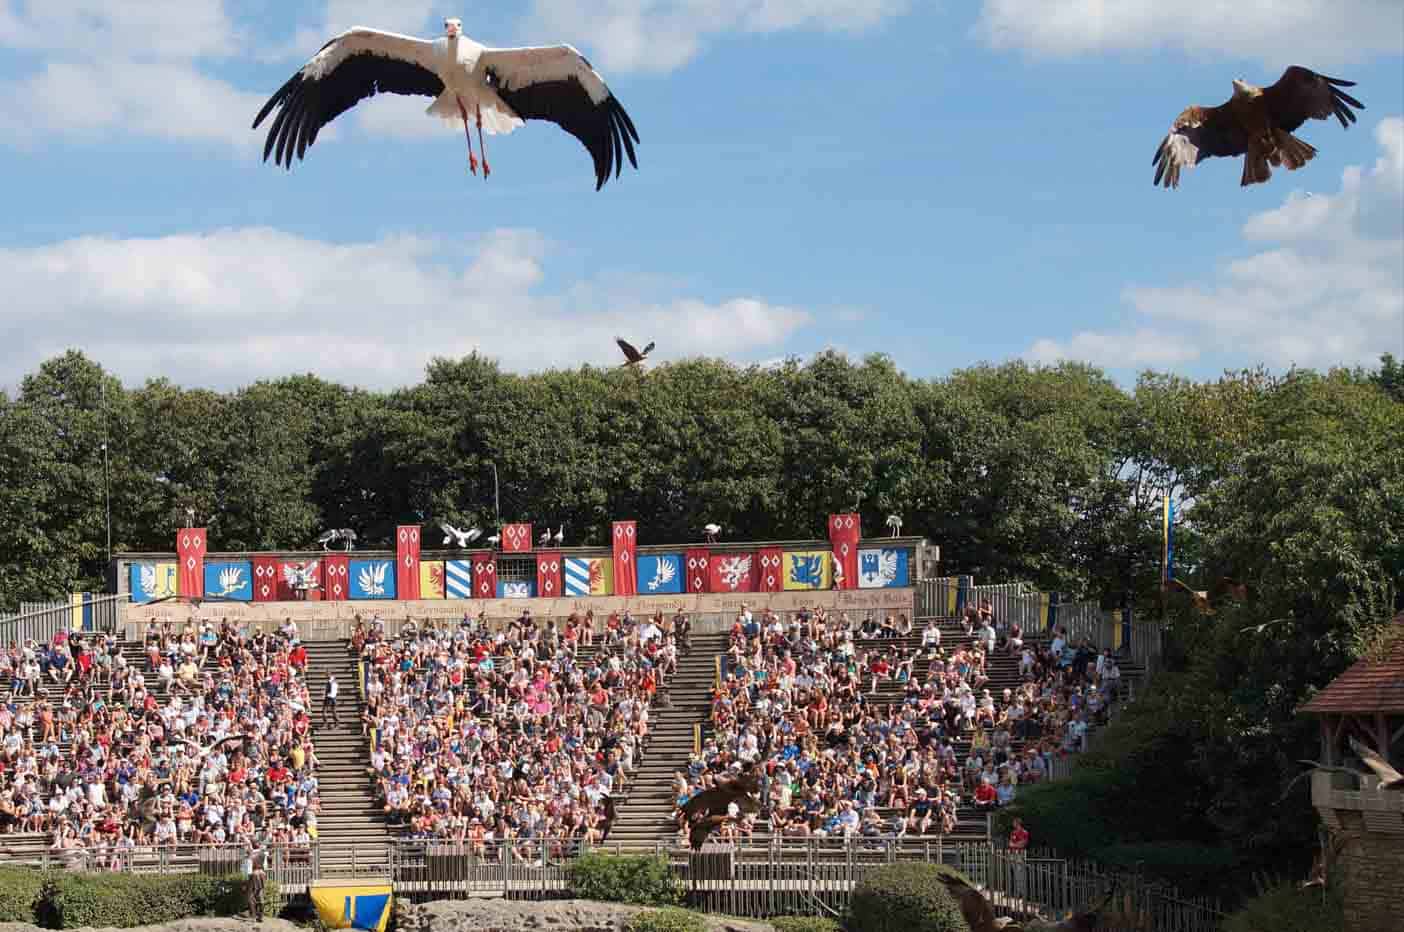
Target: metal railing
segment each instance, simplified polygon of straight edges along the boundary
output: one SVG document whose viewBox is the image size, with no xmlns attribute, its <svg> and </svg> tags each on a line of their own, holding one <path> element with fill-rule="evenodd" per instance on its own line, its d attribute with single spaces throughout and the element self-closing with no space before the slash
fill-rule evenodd
<svg viewBox="0 0 1404 932">
<path fill-rule="evenodd" d="M 63 599 L 41 602 L 21 602 L 19 612 L 0 618 L 0 645 L 33 640 L 39 643 L 48 643 L 59 631 L 78 632 L 113 632 L 117 630 L 120 604 L 130 601 L 127 594 L 111 595 L 87 593 L 78 593 Z"/>
</svg>

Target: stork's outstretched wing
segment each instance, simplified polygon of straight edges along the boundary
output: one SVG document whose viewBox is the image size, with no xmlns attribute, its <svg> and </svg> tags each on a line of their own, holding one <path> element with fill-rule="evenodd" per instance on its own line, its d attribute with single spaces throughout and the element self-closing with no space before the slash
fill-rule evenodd
<svg viewBox="0 0 1404 932">
<path fill-rule="evenodd" d="M 1353 751 L 1380 780 L 1380 790 L 1404 791 L 1404 776 L 1392 766 L 1379 754 L 1351 736 L 1348 740 Z"/>
<path fill-rule="evenodd" d="M 598 191 L 612 174 L 618 178 L 625 158 L 637 169 L 635 147 L 640 138 L 630 117 L 586 58 L 569 45 L 539 47 L 486 49 L 478 62 L 498 96 L 521 120 L 550 120 L 581 141 L 593 159 Z"/>
<path fill-rule="evenodd" d="M 255 129 L 276 108 L 280 109 L 269 130 L 262 155 L 266 162 L 276 143 L 275 163 L 291 169 L 294 155 L 301 160 L 307 148 L 315 142 L 320 129 L 360 101 L 381 92 L 436 97 L 444 91 L 444 83 L 435 69 L 432 41 L 363 27 L 354 27 L 330 40 L 269 99 L 252 123 Z"/>
</svg>

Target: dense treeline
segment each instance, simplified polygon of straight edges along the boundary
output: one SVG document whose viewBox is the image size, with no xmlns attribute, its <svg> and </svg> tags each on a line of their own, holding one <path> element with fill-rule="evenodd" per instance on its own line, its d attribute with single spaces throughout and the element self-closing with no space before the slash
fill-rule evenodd
<svg viewBox="0 0 1404 932">
<path fill-rule="evenodd" d="M 114 551 L 168 550 L 189 506 L 220 549 L 305 547 L 325 527 L 354 527 L 366 546 L 387 545 L 394 524 L 416 520 L 491 525 L 496 465 L 503 519 L 566 526 L 567 541 L 604 543 L 610 519 L 636 517 L 646 543 L 698 539 L 700 525 L 716 520 L 732 539 L 822 537 L 828 512 L 858 508 L 870 533 L 893 511 L 904 516 L 904 529 L 943 545 L 944 571 L 1040 585 L 1170 618 L 1174 669 L 1118 723 L 1079 779 L 1028 798 L 1037 841 L 1143 861 L 1148 845 L 1229 877 L 1309 853 L 1313 828 L 1304 783 L 1277 807 L 1297 758 L 1315 756 L 1314 733 L 1292 711 L 1366 649 L 1398 603 L 1404 548 L 1404 367 L 1388 355 L 1376 371 L 1237 372 L 1207 383 L 1147 372 L 1129 392 L 1087 366 L 978 366 L 935 380 L 910 379 L 879 355 L 856 364 L 836 354 L 765 369 L 692 359 L 647 374 L 587 368 L 516 377 L 477 357 L 433 363 L 420 385 L 374 394 L 302 375 L 222 394 L 155 381 L 128 389 L 79 353 L 46 361 L 0 408 L 0 606 L 99 585 L 105 563 L 104 440 Z M 1178 573 L 1200 589 L 1225 574 L 1251 583 L 1254 598 L 1206 618 L 1159 588 L 1160 500 L 1167 492 L 1179 502 Z"/>
</svg>

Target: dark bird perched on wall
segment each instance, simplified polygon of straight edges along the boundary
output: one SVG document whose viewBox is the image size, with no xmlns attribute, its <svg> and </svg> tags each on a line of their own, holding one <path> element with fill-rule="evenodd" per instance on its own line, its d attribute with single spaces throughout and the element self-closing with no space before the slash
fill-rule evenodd
<svg viewBox="0 0 1404 932">
<path fill-rule="evenodd" d="M 478 162 L 473 153 L 469 123 L 471 111 L 478 131 L 485 181 L 490 172 L 482 133 L 510 133 L 530 119 L 553 122 L 583 143 L 593 160 L 598 191 L 613 173 L 618 178 L 625 158 L 637 168 L 635 147 L 640 138 L 630 117 L 585 57 L 569 45 L 500 49 L 483 46 L 463 34 L 460 19 L 445 19 L 443 37 L 429 40 L 357 26 L 331 39 L 277 90 L 255 117 L 253 129 L 277 109 L 264 146 L 264 160 L 275 153 L 275 163 L 291 168 L 294 157 L 302 159 L 322 128 L 362 100 L 380 93 L 434 97 L 426 114 L 456 123 L 461 119 L 468 141 L 469 170 L 476 175 Z"/>
<path fill-rule="evenodd" d="M 624 367 L 641 366 L 649 354 L 655 347 L 655 343 L 651 340 L 641 352 L 627 341 L 620 337 L 616 337 L 615 341 L 625 356 L 627 361 L 620 365 Z"/>
<path fill-rule="evenodd" d="M 1290 66 L 1276 83 L 1262 89 L 1239 79 L 1233 81 L 1234 93 L 1228 101 L 1216 107 L 1190 106 L 1177 117 L 1157 149 L 1152 161 L 1156 169 L 1154 183 L 1169 188 L 1178 187 L 1182 169 L 1191 168 L 1210 157 L 1245 156 L 1240 186 L 1265 182 L 1271 177 L 1270 165 L 1296 170 L 1313 158 L 1318 150 L 1291 134 L 1309 119 L 1327 120 L 1334 115 L 1345 129 L 1358 118 L 1350 108 L 1365 109 L 1363 104 L 1339 88 L 1354 86 L 1354 82 L 1328 77 L 1300 66 Z"/>
</svg>

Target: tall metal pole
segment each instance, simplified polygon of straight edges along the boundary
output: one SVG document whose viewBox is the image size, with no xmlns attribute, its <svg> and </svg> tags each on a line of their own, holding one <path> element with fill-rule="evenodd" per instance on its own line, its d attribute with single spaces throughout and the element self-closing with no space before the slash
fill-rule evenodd
<svg viewBox="0 0 1404 932">
<path fill-rule="evenodd" d="M 499 490 L 498 475 L 495 463 L 490 461 L 489 464 L 492 470 L 494 481 L 494 501 L 496 521 L 496 525 L 499 531 L 501 527 L 500 510 L 500 497 Z"/>
<path fill-rule="evenodd" d="M 105 506 L 106 544 L 106 561 L 110 565 L 112 548 L 109 459 L 108 447 L 109 433 L 106 400 L 105 379 L 101 384 L 101 393 L 104 428 L 104 437 L 101 447 L 103 455 Z"/>
</svg>

